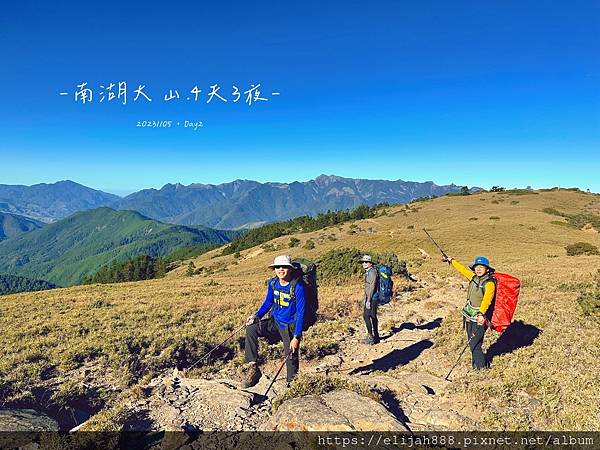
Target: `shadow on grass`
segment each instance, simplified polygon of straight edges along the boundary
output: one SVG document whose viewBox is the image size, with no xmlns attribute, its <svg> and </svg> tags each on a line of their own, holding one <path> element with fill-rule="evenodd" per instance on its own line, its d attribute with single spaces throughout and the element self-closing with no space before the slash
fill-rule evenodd
<svg viewBox="0 0 600 450">
<path fill-rule="evenodd" d="M 532 325 L 527 324 L 522 321 L 516 321 L 511 324 L 502 334 L 499 339 L 490 346 L 487 352 L 487 359 L 490 363 L 495 357 L 510 353 L 517 349 L 532 345 L 541 332 L 542 330 Z"/>
<path fill-rule="evenodd" d="M 45 415 L 54 420 L 58 425 L 60 431 L 67 431 L 79 425 L 104 408 L 105 404 L 99 391 L 94 388 L 87 388 L 84 394 L 74 394 L 66 397 L 59 401 L 53 400 L 53 395 L 58 391 L 44 387 L 38 388 L 31 389 L 32 396 L 21 401 L 5 403 L 2 408 L 19 410 L 21 409 L 34 411 Z"/>
<path fill-rule="evenodd" d="M 390 352 L 381 358 L 376 359 L 370 364 L 354 369 L 349 373 L 350 375 L 362 372 L 383 371 L 387 371 L 397 367 L 397 366 L 407 364 L 420 356 L 422 352 L 431 347 L 434 344 L 429 340 L 423 340 L 402 349 L 396 349 Z"/>
<path fill-rule="evenodd" d="M 399 326 L 395 326 L 391 328 L 391 333 L 381 338 L 382 341 L 389 338 L 393 335 L 403 330 L 432 330 L 440 327 L 443 320 L 440 316 L 430 322 L 420 325 L 415 325 L 414 323 L 408 322 L 403 323 Z"/>
</svg>

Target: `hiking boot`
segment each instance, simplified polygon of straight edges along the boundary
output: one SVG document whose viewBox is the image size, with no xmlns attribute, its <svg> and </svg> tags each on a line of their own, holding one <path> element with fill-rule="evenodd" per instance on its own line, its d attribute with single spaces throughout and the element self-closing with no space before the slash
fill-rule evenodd
<svg viewBox="0 0 600 450">
<path fill-rule="evenodd" d="M 366 337 L 361 340 L 361 342 L 368 345 L 372 345 L 374 344 L 374 340 L 372 336 L 371 335 L 367 335 Z"/>
<path fill-rule="evenodd" d="M 251 362 L 242 366 L 241 373 L 241 388 L 248 388 L 256 385 L 260 379 L 262 374 L 256 362 Z"/>
</svg>

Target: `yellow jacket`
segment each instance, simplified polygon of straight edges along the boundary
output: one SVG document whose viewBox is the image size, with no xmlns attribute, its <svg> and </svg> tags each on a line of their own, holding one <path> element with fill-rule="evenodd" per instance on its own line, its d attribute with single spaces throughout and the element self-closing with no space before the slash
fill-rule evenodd
<svg viewBox="0 0 600 450">
<path fill-rule="evenodd" d="M 482 314 L 485 314 L 489 307 L 494 297 L 495 291 L 495 283 L 489 279 L 484 285 L 484 293 L 482 301 L 478 311 Z M 464 276 L 465 276 L 470 282 L 475 275 L 474 272 L 460 263 L 453 258 L 451 261 L 452 266 L 460 272 Z"/>
</svg>

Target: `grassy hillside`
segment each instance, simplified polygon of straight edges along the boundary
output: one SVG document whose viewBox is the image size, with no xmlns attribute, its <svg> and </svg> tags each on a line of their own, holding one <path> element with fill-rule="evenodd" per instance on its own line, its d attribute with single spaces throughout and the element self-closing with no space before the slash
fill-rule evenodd
<svg viewBox="0 0 600 450">
<path fill-rule="evenodd" d="M 102 266 L 114 260 L 121 260 L 144 254 L 151 256 L 163 256 L 178 248 L 204 243 L 226 243 L 231 233 L 200 227 L 188 227 L 166 224 L 149 219 L 131 211 L 117 211 L 104 207 L 93 210 L 76 213 L 67 218 L 21 236 L 0 243 L 0 272 L 45 280 L 64 286 L 72 285 L 81 282 L 85 277 L 94 273 Z"/>
<path fill-rule="evenodd" d="M 578 227 L 569 223 L 568 215 L 587 214 L 592 218 L 600 216 L 600 196 L 572 191 L 485 193 L 461 197 L 447 197 L 389 208 L 386 215 L 277 239 L 234 255 L 220 256 L 220 248 L 193 259 L 199 275 L 187 277 L 185 264 L 162 279 L 114 285 L 93 285 L 5 296 L 0 304 L 0 346 L 6 351 L 0 362 L 0 402 L 7 404 L 37 398 L 35 386 L 44 386 L 55 403 L 76 395 L 105 400 L 164 369 L 188 366 L 208 348 L 221 340 L 258 306 L 264 294 L 265 279 L 271 275 L 267 267 L 275 255 L 284 253 L 316 259 L 335 248 L 352 247 L 375 253 L 393 252 L 408 261 L 408 268 L 421 282 L 406 301 L 419 302 L 423 309 L 435 307 L 435 295 L 444 295 L 458 306 L 440 324 L 433 347 L 422 355 L 432 362 L 423 366 L 419 358 L 403 367 L 415 371 L 416 377 L 425 371 L 442 378 L 451 367 L 465 341 L 458 309 L 465 295 L 460 276 L 438 258 L 438 253 L 420 228 L 426 227 L 450 255 L 466 263 L 483 253 L 499 271 L 513 273 L 524 282 L 515 320 L 538 333 L 531 345 L 516 348 L 496 358 L 490 371 L 468 372 L 468 358 L 464 358 L 457 369 L 466 375 L 452 382 L 453 395 L 466 397 L 482 410 L 481 429 L 562 430 L 591 430 L 600 428 L 600 336 L 596 279 L 600 256 L 591 254 L 568 257 L 566 247 L 578 243 L 600 247 L 597 229 L 589 223 Z M 346 335 L 352 323 L 359 323 L 361 281 L 357 277 L 341 284 L 323 283 L 320 289 L 322 321 L 307 333 L 303 343 L 303 358 L 316 358 L 336 350 L 336 332 Z M 234 341 L 218 355 L 213 366 L 200 368 L 196 373 L 241 364 L 242 354 Z M 525 408 L 521 402 L 524 397 L 535 399 Z M 496 340 L 490 332 L 486 348 Z M 550 207 L 566 216 L 548 213 Z M 299 240 L 290 248 L 291 236 Z M 280 355 L 267 353 L 266 358 L 276 358 Z"/>
</svg>

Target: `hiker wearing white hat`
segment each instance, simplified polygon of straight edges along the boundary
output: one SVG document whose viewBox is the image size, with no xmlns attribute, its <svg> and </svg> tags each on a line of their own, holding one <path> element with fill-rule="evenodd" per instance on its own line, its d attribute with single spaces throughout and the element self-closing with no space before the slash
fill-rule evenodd
<svg viewBox="0 0 600 450">
<path fill-rule="evenodd" d="M 260 379 L 261 373 L 257 365 L 258 353 L 258 337 L 264 337 L 271 343 L 283 341 L 285 354 L 290 356 L 286 359 L 287 369 L 287 380 L 289 384 L 299 370 L 299 356 L 298 351 L 304 323 L 305 303 L 305 296 L 304 285 L 294 275 L 296 269 L 290 257 L 286 255 L 276 256 L 273 263 L 268 266 L 274 270 L 275 276 L 268 284 L 266 296 L 259 310 L 248 318 L 246 324 L 245 354 L 246 364 L 242 369 L 242 387 L 246 388 L 256 385 Z M 270 310 L 271 314 L 267 318 L 263 318 Z"/>
<path fill-rule="evenodd" d="M 362 301 L 363 305 L 363 316 L 366 326 L 368 335 L 363 339 L 363 343 L 371 345 L 379 343 L 377 311 L 377 305 L 376 294 L 379 286 L 377 269 L 371 255 L 364 255 L 359 261 L 365 271 L 365 283 Z"/>
</svg>

